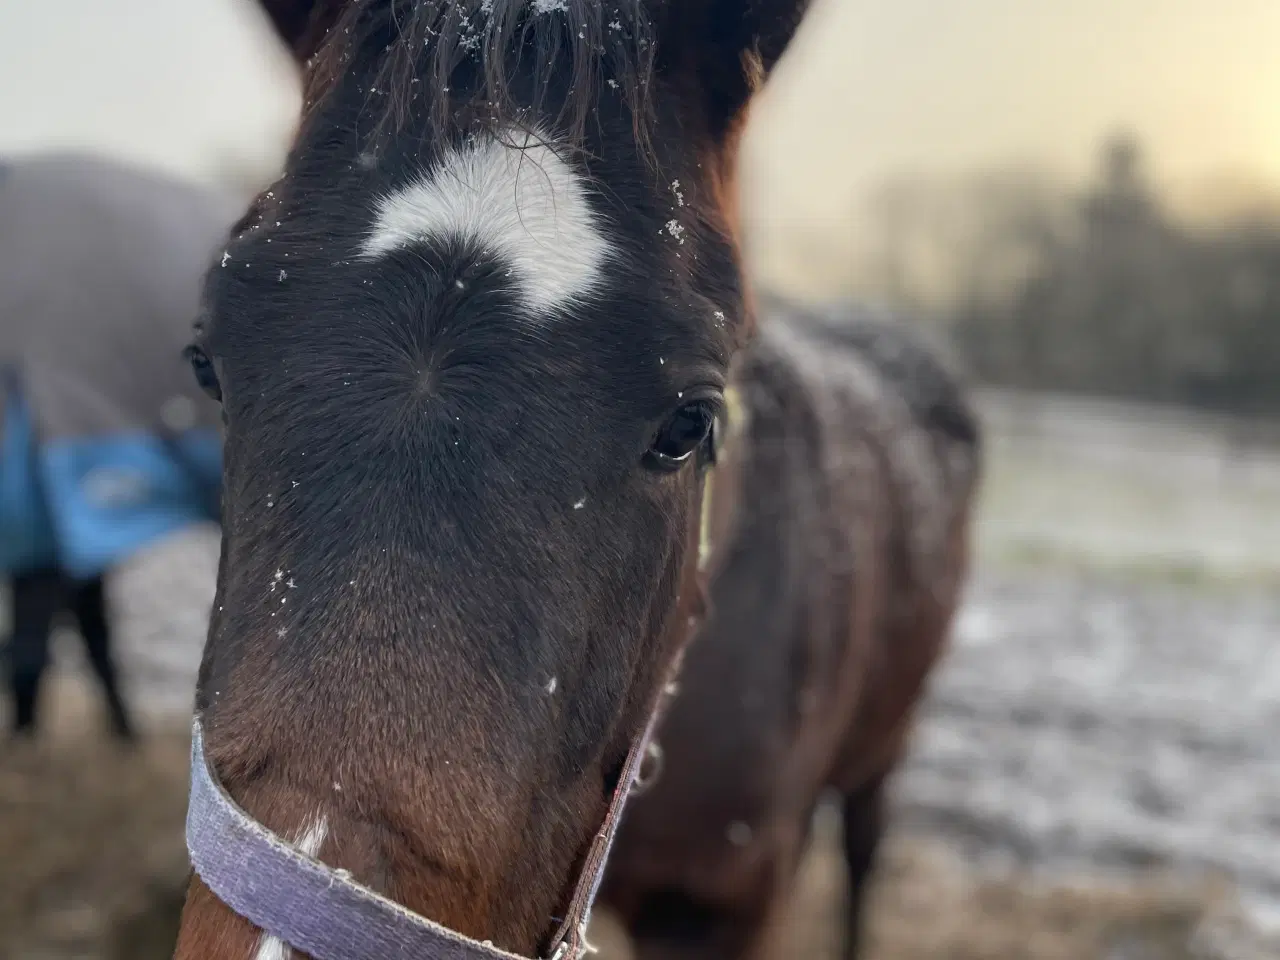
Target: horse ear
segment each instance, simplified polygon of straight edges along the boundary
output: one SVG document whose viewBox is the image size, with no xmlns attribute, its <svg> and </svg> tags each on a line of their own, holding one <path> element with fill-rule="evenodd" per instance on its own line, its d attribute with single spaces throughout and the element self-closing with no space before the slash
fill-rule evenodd
<svg viewBox="0 0 1280 960">
<path fill-rule="evenodd" d="M 710 105 L 716 119 L 727 129 L 731 127 L 749 100 L 772 71 L 792 40 L 809 6 L 809 0 L 668 0 L 662 38 L 662 46 L 673 51 L 678 62 L 695 65 L 700 83 L 710 96 Z"/>
<path fill-rule="evenodd" d="M 299 63 L 305 63 L 316 53 L 323 41 L 327 31 L 338 19 L 350 0 L 257 0 L 258 5 L 274 28 L 277 35 L 291 52 Z"/>
</svg>

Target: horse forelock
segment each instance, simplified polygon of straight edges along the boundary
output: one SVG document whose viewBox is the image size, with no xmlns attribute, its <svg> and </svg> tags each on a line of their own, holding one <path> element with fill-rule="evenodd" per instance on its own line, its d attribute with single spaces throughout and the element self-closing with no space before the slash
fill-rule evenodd
<svg viewBox="0 0 1280 960">
<path fill-rule="evenodd" d="M 370 0 L 348 4 L 327 32 L 306 69 L 305 112 L 310 114 L 347 73 L 358 72 L 368 99 L 371 143 L 383 142 L 416 116 L 428 122 L 435 136 L 451 136 L 485 124 L 495 129 L 524 125 L 534 118 L 550 125 L 567 145 L 582 146 L 592 117 L 604 102 L 621 102 L 631 114 L 636 143 L 647 149 L 655 113 L 651 95 L 656 47 L 649 0 L 624 0 L 606 5 L 590 0 L 465 0 L 451 3 Z"/>
</svg>

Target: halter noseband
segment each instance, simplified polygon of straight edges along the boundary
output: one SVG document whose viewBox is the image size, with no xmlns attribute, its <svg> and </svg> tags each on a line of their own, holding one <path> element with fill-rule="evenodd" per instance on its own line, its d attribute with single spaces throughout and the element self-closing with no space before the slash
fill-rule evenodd
<svg viewBox="0 0 1280 960">
<path fill-rule="evenodd" d="M 473 940 L 419 915 L 355 881 L 348 872 L 330 867 L 304 854 L 252 818 L 227 793 L 208 764 L 199 718 L 193 724 L 190 797 L 186 825 L 187 846 L 195 872 L 220 901 L 263 931 L 319 960 L 523 960 L 489 942 Z M 593 840 L 564 920 L 552 941 L 550 960 L 579 960 L 587 950 L 586 928 L 625 802 L 638 775 L 661 710 L 660 702 L 631 750 L 602 825 Z"/>
<path fill-rule="evenodd" d="M 488 942 L 471 939 L 415 913 L 354 880 L 347 871 L 332 868 L 298 850 L 250 816 L 228 794 L 207 762 L 201 719 L 197 716 L 193 723 L 190 796 L 186 824 L 186 842 L 194 870 L 211 892 L 231 910 L 272 936 L 319 960 L 525 960 Z M 564 919 L 550 942 L 548 960 L 579 960 L 590 948 L 586 940 L 587 927 L 625 804 L 635 788 L 667 699 L 673 694 L 680 659 L 678 655 L 670 677 L 659 689 L 644 729 L 631 748 L 603 821 L 592 842 Z M 701 568 L 710 554 L 710 507 L 712 471 L 708 471 L 703 493 L 698 563 Z M 740 404 L 733 388 L 725 392 L 735 433 L 740 429 Z M 717 435 L 715 447 L 727 439 Z"/>
</svg>

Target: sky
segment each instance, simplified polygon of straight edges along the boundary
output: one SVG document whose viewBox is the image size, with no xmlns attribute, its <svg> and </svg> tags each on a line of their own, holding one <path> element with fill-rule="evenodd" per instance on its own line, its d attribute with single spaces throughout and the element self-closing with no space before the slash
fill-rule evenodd
<svg viewBox="0 0 1280 960">
<path fill-rule="evenodd" d="M 87 146 L 204 180 L 217 178 L 224 164 L 267 172 L 280 162 L 286 137 L 298 108 L 298 84 L 293 70 L 251 0 L 0 0 L 0 152 Z"/>
<path fill-rule="evenodd" d="M 1128 124 L 1141 132 L 1172 177 L 1194 176 L 1217 167 L 1249 166 L 1280 180 L 1280 4 L 1270 0 L 831 0 L 820 4 L 780 74 L 777 92 L 787 108 L 771 121 L 799 135 L 824 121 L 840 124 L 838 155 L 856 165 L 855 179 L 885 168 L 919 165 L 972 165 L 1019 154 L 1078 170 L 1090 160 L 1098 136 L 1109 127 Z"/>
<path fill-rule="evenodd" d="M 834 220 L 847 221 L 858 198 L 882 177 L 907 171 L 944 174 L 1015 162 L 1035 163 L 1077 178 L 1088 174 L 1101 137 L 1122 125 L 1143 136 L 1156 177 L 1175 184 L 1228 176 L 1280 185 L 1280 0 L 817 0 L 814 12 L 755 112 L 747 143 L 748 211 L 753 224 L 782 236 L 795 229 L 820 230 Z M 297 79 L 249 0 L 61 0 L 57 3 L 0 0 L 0 151 L 84 144 L 208 180 L 233 167 L 265 178 L 278 162 L 297 107 Z"/>
<path fill-rule="evenodd" d="M 756 109 L 748 136 L 746 212 L 762 257 L 792 259 L 790 270 L 805 274 L 801 259 L 822 245 L 791 243 L 798 231 L 823 236 L 839 258 L 860 198 L 884 176 L 908 173 L 941 176 L 1012 165 L 1035 165 L 1077 182 L 1093 171 L 1101 139 L 1123 127 L 1141 136 L 1153 180 L 1199 198 L 1235 184 L 1280 188 L 1280 0 L 820 0 Z"/>
</svg>

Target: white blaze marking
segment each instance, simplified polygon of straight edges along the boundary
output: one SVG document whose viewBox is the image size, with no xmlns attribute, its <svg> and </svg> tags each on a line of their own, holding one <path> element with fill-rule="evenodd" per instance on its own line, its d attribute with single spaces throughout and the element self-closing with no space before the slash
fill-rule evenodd
<svg viewBox="0 0 1280 960">
<path fill-rule="evenodd" d="M 375 224 L 362 246 L 361 255 L 372 258 L 416 242 L 460 241 L 475 245 L 481 253 L 500 256 L 510 265 L 524 299 L 533 312 L 546 313 L 578 301 L 600 282 L 602 263 L 614 252 L 598 228 L 582 177 L 538 134 L 515 132 L 501 140 L 487 136 L 462 149 L 449 149 L 426 174 L 378 201 Z"/>
<path fill-rule="evenodd" d="M 327 835 L 328 826 L 326 817 L 318 816 L 301 834 L 300 838 L 292 841 L 294 846 L 306 856 L 315 859 Z M 288 960 L 292 955 L 291 949 L 282 941 L 276 937 L 264 934 L 261 938 L 253 960 Z"/>
</svg>

